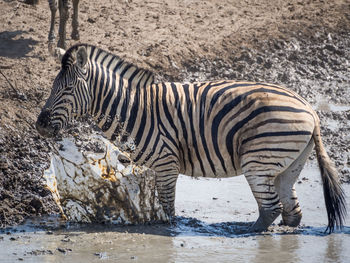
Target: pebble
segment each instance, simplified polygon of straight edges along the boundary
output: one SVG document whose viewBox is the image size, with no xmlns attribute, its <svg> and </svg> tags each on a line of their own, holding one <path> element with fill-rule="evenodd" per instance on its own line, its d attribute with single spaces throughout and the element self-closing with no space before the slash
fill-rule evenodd
<svg viewBox="0 0 350 263">
<path fill-rule="evenodd" d="M 96 22 L 95 19 L 89 18 L 88 17 L 87 22 L 91 23 L 95 23 Z"/>
<path fill-rule="evenodd" d="M 66 254 L 67 252 L 67 250 L 63 248 L 58 247 L 57 250 L 62 253 Z"/>
<path fill-rule="evenodd" d="M 93 254 L 96 256 L 97 256 L 101 259 L 107 259 L 108 257 L 106 252 L 97 252 Z"/>
</svg>

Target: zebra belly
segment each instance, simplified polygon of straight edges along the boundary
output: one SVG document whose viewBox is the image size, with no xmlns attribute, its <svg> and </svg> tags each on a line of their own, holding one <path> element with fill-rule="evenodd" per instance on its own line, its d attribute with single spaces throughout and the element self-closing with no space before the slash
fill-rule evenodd
<svg viewBox="0 0 350 263">
<path fill-rule="evenodd" d="M 218 165 L 217 164 L 216 166 L 214 162 L 215 167 L 214 170 L 211 168 L 209 160 L 205 160 L 201 159 L 201 163 L 200 161 L 195 161 L 194 160 L 193 165 L 188 165 L 187 169 L 182 172 L 180 172 L 188 176 L 195 177 L 217 178 L 224 178 L 236 176 L 241 175 L 241 170 L 237 170 L 232 167 L 224 169 Z"/>
</svg>

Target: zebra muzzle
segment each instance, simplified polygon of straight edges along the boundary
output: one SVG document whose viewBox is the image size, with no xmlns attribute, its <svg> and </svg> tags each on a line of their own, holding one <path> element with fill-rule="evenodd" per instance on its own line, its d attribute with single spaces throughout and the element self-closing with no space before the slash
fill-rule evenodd
<svg viewBox="0 0 350 263">
<path fill-rule="evenodd" d="M 57 125 L 52 125 L 50 111 L 46 110 L 43 110 L 39 115 L 36 122 L 36 128 L 40 135 L 44 136 L 45 137 L 53 137 L 58 134 L 59 128 Z"/>
</svg>

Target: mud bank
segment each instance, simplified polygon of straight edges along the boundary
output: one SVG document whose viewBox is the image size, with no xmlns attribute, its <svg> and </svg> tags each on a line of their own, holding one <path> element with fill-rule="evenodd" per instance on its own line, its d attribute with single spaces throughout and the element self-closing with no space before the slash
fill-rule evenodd
<svg viewBox="0 0 350 263">
<path fill-rule="evenodd" d="M 0 234 L 0 257 L 4 263 L 19 260 L 26 262 L 102 262 L 130 261 L 143 262 L 285 262 L 347 262 L 350 255 L 348 248 L 350 244 L 350 227 L 346 226 L 342 231 L 338 231 L 331 235 L 324 235 L 327 222 L 327 217 L 323 199 L 319 173 L 314 163 L 308 165 L 301 175 L 301 179 L 297 185 L 297 191 L 303 212 L 302 226 L 296 229 L 274 225 L 266 232 L 258 235 L 244 234 L 248 227 L 257 217 L 255 202 L 248 185 L 243 177 L 230 178 L 221 180 L 211 179 L 193 179 L 180 175 L 177 190 L 177 217 L 172 225 L 158 225 L 121 227 L 109 225 L 93 225 L 88 226 L 72 224 L 63 225 L 56 221 L 51 221 L 51 227 L 42 229 L 35 223 L 16 228 L 7 229 Z M 350 194 L 349 184 L 344 186 L 346 194 Z M 279 217 L 275 223 L 279 223 Z"/>
</svg>

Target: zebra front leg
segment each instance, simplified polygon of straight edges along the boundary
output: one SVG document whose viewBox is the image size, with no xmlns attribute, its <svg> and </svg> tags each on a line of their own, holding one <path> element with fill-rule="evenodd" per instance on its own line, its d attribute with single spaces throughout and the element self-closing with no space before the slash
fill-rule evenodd
<svg viewBox="0 0 350 263">
<path fill-rule="evenodd" d="M 79 0 L 73 0 L 73 8 L 72 25 L 72 29 L 71 38 L 75 40 L 79 40 L 80 39 L 79 32 L 78 26 L 79 28 L 78 16 L 79 10 L 78 12 Z"/>
<path fill-rule="evenodd" d="M 175 215 L 175 200 L 176 182 L 178 177 L 178 173 L 169 173 L 168 171 L 165 175 L 163 172 L 158 173 L 157 171 L 156 178 L 156 183 L 158 194 L 159 200 L 162 206 L 164 211 L 170 219 Z"/>
<path fill-rule="evenodd" d="M 56 35 L 55 37 L 55 19 L 58 6 L 57 1 L 58 0 L 48 0 L 51 13 L 51 19 L 50 28 L 48 36 L 48 42 L 49 40 L 48 47 L 49 51 L 52 55 L 54 52 Z"/>
<path fill-rule="evenodd" d="M 68 0 L 59 0 L 59 11 L 60 15 L 59 32 L 59 40 L 57 45 L 58 47 L 63 49 L 66 50 L 66 25 L 68 18 Z"/>
<path fill-rule="evenodd" d="M 282 212 L 282 205 L 280 201 L 279 197 L 275 189 L 274 183 L 275 177 L 274 175 L 257 175 L 256 172 L 252 173 L 246 172 L 245 176 L 249 184 L 253 194 L 257 202 L 259 210 L 259 216 L 256 222 L 249 228 L 248 232 L 260 232 L 265 231 Z"/>
</svg>

